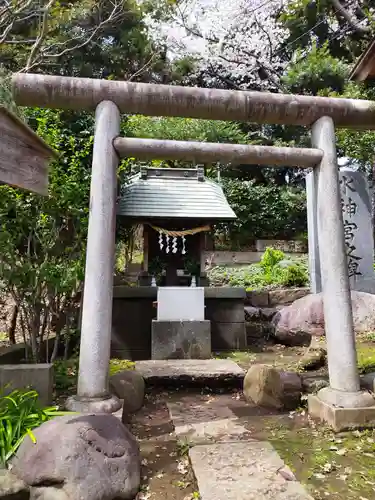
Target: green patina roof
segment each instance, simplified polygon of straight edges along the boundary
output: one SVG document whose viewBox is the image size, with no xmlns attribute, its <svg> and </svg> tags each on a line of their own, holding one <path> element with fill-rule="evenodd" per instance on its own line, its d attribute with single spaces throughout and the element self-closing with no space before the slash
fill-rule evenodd
<svg viewBox="0 0 375 500">
<path fill-rule="evenodd" d="M 118 204 L 117 214 L 121 216 L 143 219 L 155 219 L 160 218 L 222 220 L 234 220 L 236 216 L 227 201 L 221 187 L 216 183 L 204 177 L 202 169 L 148 168 L 143 168 L 140 173 L 131 178 L 128 184 L 124 185 Z"/>
</svg>

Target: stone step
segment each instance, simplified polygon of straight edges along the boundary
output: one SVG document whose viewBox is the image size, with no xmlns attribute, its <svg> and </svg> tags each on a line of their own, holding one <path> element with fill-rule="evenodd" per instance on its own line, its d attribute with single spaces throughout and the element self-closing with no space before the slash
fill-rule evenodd
<svg viewBox="0 0 375 500">
<path fill-rule="evenodd" d="M 193 446 L 189 451 L 190 458 L 194 473 L 198 483 L 201 500 L 313 500 L 282 460 L 269 442 L 245 441 Z"/>
<path fill-rule="evenodd" d="M 184 384 L 184 385 L 216 387 L 221 385 L 237 387 L 242 385 L 245 374 L 244 370 L 237 365 L 234 361 L 225 359 L 210 359 L 204 360 L 182 359 L 176 360 L 152 360 L 136 361 L 135 366 L 135 370 L 141 374 L 148 385 L 152 385 L 171 386 Z"/>
</svg>

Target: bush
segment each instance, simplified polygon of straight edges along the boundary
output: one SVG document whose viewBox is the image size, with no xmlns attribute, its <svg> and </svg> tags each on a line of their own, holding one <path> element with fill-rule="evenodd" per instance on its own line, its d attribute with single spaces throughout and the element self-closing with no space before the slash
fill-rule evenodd
<svg viewBox="0 0 375 500">
<path fill-rule="evenodd" d="M 307 285 L 308 281 L 308 275 L 307 264 L 304 259 L 294 259 L 290 262 L 284 260 L 285 256 L 283 252 L 271 248 L 267 248 L 263 255 L 260 263 L 242 267 L 230 268 L 218 266 L 210 270 L 208 274 L 211 286 L 224 286 L 243 287 L 249 290 L 253 290 L 276 286 L 291 287 L 298 287 Z M 283 260 L 285 265 L 281 265 Z"/>
<path fill-rule="evenodd" d="M 271 247 L 267 247 L 263 255 L 262 256 L 260 263 L 261 267 L 265 270 L 270 270 L 277 264 L 281 261 L 285 259 L 285 255 L 282 251 L 278 250 L 275 249 Z"/>
<path fill-rule="evenodd" d="M 47 421 L 58 415 L 65 415 L 67 412 L 59 412 L 58 407 L 42 408 L 38 400 L 38 393 L 33 390 L 15 390 L 8 395 L 0 394 L 0 464 L 6 465 L 9 460 L 16 452 L 26 435 L 29 435 L 33 442 L 36 442 L 32 430 Z"/>
<path fill-rule="evenodd" d="M 283 270 L 281 281 L 281 284 L 286 287 L 301 287 L 306 286 L 308 282 L 308 278 L 307 271 L 300 265 L 296 264 L 292 264 Z"/>
<path fill-rule="evenodd" d="M 255 184 L 254 181 L 243 181 L 236 179 L 223 179 L 223 189 L 227 199 L 237 216 L 237 220 L 217 225 L 216 235 L 223 235 L 225 242 L 231 242 L 231 249 L 246 247 L 255 239 L 291 239 L 306 232 L 307 228 L 306 194 L 304 189 L 284 186 L 264 185 Z"/>
</svg>

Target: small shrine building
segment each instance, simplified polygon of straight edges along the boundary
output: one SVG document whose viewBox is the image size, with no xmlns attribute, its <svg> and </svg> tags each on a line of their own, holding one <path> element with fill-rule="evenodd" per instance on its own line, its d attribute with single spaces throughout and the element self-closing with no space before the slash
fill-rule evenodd
<svg viewBox="0 0 375 500">
<path fill-rule="evenodd" d="M 228 203 L 220 185 L 205 177 L 203 168 L 148 168 L 144 167 L 123 186 L 118 202 L 117 211 L 118 224 L 143 226 L 143 262 L 138 273 L 136 286 L 116 284 L 113 291 L 112 335 L 111 348 L 112 356 L 128 359 L 209 358 L 212 351 L 246 348 L 246 337 L 244 315 L 244 304 L 245 290 L 240 288 L 209 287 L 205 269 L 205 252 L 207 239 L 215 224 L 236 219 L 236 215 Z"/>
</svg>

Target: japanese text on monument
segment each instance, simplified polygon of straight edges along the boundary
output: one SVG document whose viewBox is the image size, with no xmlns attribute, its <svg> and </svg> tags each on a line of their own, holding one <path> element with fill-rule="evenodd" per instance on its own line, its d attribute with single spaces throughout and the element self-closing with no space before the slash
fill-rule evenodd
<svg viewBox="0 0 375 500">
<path fill-rule="evenodd" d="M 341 202 L 343 215 L 344 231 L 349 278 L 363 275 L 360 268 L 360 262 L 363 258 L 358 255 L 358 251 L 355 244 L 356 234 L 358 230 L 358 226 L 356 222 L 356 217 L 358 215 L 358 204 L 351 198 L 356 191 L 353 178 L 343 174 L 340 179 Z"/>
</svg>

